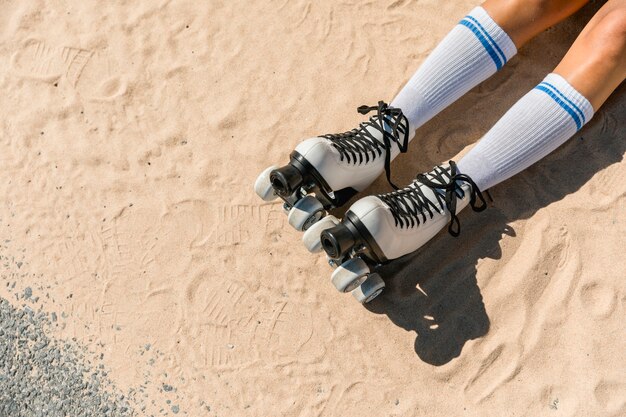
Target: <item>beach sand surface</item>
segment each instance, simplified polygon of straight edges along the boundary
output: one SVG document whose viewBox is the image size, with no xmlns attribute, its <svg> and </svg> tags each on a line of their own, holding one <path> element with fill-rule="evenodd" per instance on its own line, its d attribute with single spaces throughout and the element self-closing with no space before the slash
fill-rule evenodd
<svg viewBox="0 0 626 417">
<path fill-rule="evenodd" d="M 334 289 L 324 256 L 308 254 L 277 202 L 263 203 L 251 189 L 257 176 L 267 166 L 284 164 L 298 141 L 319 134 L 349 130 L 362 120 L 355 108 L 391 100 L 441 38 L 478 2 L 469 0 L 279 1 L 148 1 L 3 0 L 0 16 L 0 229 L 3 262 L 0 295 L 18 307 L 24 303 L 60 317 L 52 336 L 83 346 L 97 355 L 119 392 L 138 392 L 136 415 L 233 416 L 626 416 L 626 334 L 626 257 L 626 88 L 622 86 L 584 129 L 562 147 L 526 171 L 490 190 L 494 200 L 484 213 L 464 212 L 460 217 L 464 233 L 456 239 L 442 232 L 421 250 L 382 268 L 388 289 L 367 307 Z M 406 184 L 417 174 L 465 153 L 515 102 L 551 71 L 601 2 L 593 2 L 570 19 L 535 38 L 501 71 L 422 127 L 408 152 L 393 163 L 394 181 Z M 363 194 L 388 191 L 386 179 L 380 178 Z M 27 301 L 14 295 L 32 289 Z"/>
</svg>

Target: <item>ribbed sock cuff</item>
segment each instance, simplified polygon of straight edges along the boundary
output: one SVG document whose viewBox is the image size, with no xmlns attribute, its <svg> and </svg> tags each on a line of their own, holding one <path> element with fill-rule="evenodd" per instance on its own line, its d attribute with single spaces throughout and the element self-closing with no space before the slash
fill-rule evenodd
<svg viewBox="0 0 626 417">
<path fill-rule="evenodd" d="M 569 113 L 573 111 L 576 116 L 578 116 L 581 122 L 581 127 L 589 121 L 594 116 L 594 110 L 589 100 L 576 90 L 565 78 L 558 74 L 554 73 L 550 73 L 545 78 L 537 87 L 548 94 Z"/>
<path fill-rule="evenodd" d="M 464 18 L 460 22 L 460 24 L 470 29 L 483 45 L 496 64 L 498 70 L 511 58 L 517 53 L 517 48 L 509 36 L 489 15 L 484 8 L 479 6 L 475 8 Z"/>
</svg>

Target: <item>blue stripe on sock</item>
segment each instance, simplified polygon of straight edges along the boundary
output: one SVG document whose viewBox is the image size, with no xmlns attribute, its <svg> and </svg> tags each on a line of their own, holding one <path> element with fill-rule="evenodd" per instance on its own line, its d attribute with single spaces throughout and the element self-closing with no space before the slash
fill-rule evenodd
<svg viewBox="0 0 626 417">
<path fill-rule="evenodd" d="M 500 55 L 502 59 L 503 65 L 507 63 L 507 58 L 506 56 L 497 43 L 491 36 L 478 20 L 473 17 L 468 15 L 464 19 L 469 19 L 475 23 L 482 31 L 491 42 L 497 51 Z"/>
<path fill-rule="evenodd" d="M 481 32 L 471 21 L 463 19 L 459 24 L 465 26 L 471 30 L 482 44 L 486 50 L 493 60 L 498 70 L 502 68 L 503 64 L 500 58 L 494 49 L 485 37 Z"/>
<path fill-rule="evenodd" d="M 568 112 L 575 122 L 577 127 L 577 131 L 581 129 L 582 125 L 581 121 L 577 113 L 564 101 L 555 93 L 550 89 L 545 86 L 541 84 L 534 88 L 549 94 L 548 95 L 552 98 L 567 112 Z"/>
<path fill-rule="evenodd" d="M 585 122 L 586 124 L 586 119 L 583 111 L 574 103 L 570 100 L 557 88 L 553 85 L 549 83 L 544 81 L 540 85 L 542 84 L 548 86 L 552 89 L 563 99 L 573 107 L 581 117 L 584 125 Z"/>
</svg>

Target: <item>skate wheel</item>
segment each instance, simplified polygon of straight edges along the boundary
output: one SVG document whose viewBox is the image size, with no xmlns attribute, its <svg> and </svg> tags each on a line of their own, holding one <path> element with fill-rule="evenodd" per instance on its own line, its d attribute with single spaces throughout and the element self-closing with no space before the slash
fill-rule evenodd
<svg viewBox="0 0 626 417">
<path fill-rule="evenodd" d="M 370 270 L 367 264 L 360 258 L 352 258 L 340 265 L 333 273 L 331 277 L 331 281 L 338 291 L 343 292 L 349 292 L 357 288 L 366 277 Z"/>
<path fill-rule="evenodd" d="M 271 201 L 277 198 L 278 196 L 272 186 L 270 179 L 270 172 L 277 168 L 276 166 L 271 166 L 265 170 L 260 174 L 255 182 L 254 187 L 255 192 L 259 197 L 265 201 Z"/>
<path fill-rule="evenodd" d="M 363 304 L 369 303 L 379 295 L 383 291 L 385 287 L 385 283 L 380 275 L 376 273 L 372 273 L 367 276 L 361 283 L 358 287 L 353 290 L 352 293 L 356 300 Z"/>
<path fill-rule="evenodd" d="M 308 228 L 304 234 L 302 239 L 305 246 L 309 252 L 313 253 L 317 253 L 322 251 L 322 245 L 320 237 L 321 233 L 325 230 L 331 228 L 340 223 L 339 219 L 331 215 L 323 218 L 319 221 Z"/>
<path fill-rule="evenodd" d="M 288 217 L 289 224 L 290 224 L 297 230 L 302 231 L 306 230 L 323 217 L 324 213 L 324 208 L 321 202 L 311 195 L 307 195 L 296 203 L 289 212 Z"/>
</svg>

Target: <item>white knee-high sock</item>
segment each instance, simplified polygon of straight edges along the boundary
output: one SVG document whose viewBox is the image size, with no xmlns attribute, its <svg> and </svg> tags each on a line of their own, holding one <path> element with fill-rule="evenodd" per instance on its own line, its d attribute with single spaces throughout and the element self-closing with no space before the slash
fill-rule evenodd
<svg viewBox="0 0 626 417">
<path fill-rule="evenodd" d="M 550 153 L 572 136 L 593 117 L 594 110 L 590 102 L 561 76 L 553 73 L 548 75 L 543 82 L 521 98 L 458 163 L 459 171 L 471 177 L 480 190 L 485 190 L 525 169 Z"/>
<path fill-rule="evenodd" d="M 390 105 L 401 109 L 408 119 L 410 127 L 410 136 L 414 136 L 414 131 L 475 86 L 492 75 L 504 65 L 518 51 L 510 38 L 487 13 L 482 7 L 477 7 L 470 12 L 440 43 L 432 52 Z"/>
</svg>

